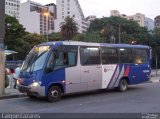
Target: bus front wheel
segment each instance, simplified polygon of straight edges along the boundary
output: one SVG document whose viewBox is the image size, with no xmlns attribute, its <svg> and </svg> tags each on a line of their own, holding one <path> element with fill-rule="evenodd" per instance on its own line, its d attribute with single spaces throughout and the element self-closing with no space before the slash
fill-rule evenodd
<svg viewBox="0 0 160 119">
<path fill-rule="evenodd" d="M 128 88 L 128 83 L 126 79 L 122 79 L 119 84 L 119 88 L 118 86 L 119 91 L 123 92 L 127 90 Z"/>
<path fill-rule="evenodd" d="M 59 101 L 62 95 L 62 92 L 60 87 L 58 86 L 53 86 L 49 89 L 48 94 L 48 101 L 53 102 Z"/>
</svg>

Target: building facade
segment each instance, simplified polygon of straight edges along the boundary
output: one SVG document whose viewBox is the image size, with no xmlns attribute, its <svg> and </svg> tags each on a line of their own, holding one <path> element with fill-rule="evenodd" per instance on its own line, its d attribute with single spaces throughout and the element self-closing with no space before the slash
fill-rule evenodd
<svg viewBox="0 0 160 119">
<path fill-rule="evenodd" d="M 155 24 L 156 29 L 157 28 L 160 28 L 160 15 L 158 16 L 156 16 L 154 20 Z"/>
<path fill-rule="evenodd" d="M 28 2 L 22 3 L 21 2 L 20 11 L 20 23 L 27 29 L 25 30 L 31 33 L 43 34 L 46 35 L 52 33 L 54 30 L 54 14 L 55 6 L 54 4 L 42 5 L 38 3 L 30 1 L 31 0 L 26 1 Z"/>
<path fill-rule="evenodd" d="M 154 22 L 152 19 L 145 17 L 145 26 L 149 31 L 154 30 L 155 27 Z"/>
<path fill-rule="evenodd" d="M 119 14 L 121 13 L 117 10 L 111 10 L 110 14 L 112 15 L 110 16 L 116 16 L 120 17 L 125 18 L 128 20 L 132 20 L 137 22 L 141 27 L 144 27 L 145 25 L 145 21 L 144 23 L 145 19 L 145 15 L 140 13 L 136 13 L 135 15 L 128 16 L 124 14 Z"/>
<path fill-rule="evenodd" d="M 20 0 L 5 0 L 5 13 L 10 16 L 15 17 L 18 21 L 20 18 Z"/>
<path fill-rule="evenodd" d="M 91 15 L 87 17 L 86 20 L 90 23 L 96 19 L 96 16 L 95 15 Z"/>
<path fill-rule="evenodd" d="M 81 8 L 81 7 L 78 0 L 58 0 L 56 1 L 57 7 L 57 19 L 55 21 L 55 32 L 60 32 L 60 25 L 63 21 L 64 23 L 64 20 L 67 16 L 72 17 L 73 17 L 76 22 L 77 22 L 79 29 L 79 33 L 82 33 L 87 31 L 88 25 L 88 21 L 86 20 Z"/>
</svg>

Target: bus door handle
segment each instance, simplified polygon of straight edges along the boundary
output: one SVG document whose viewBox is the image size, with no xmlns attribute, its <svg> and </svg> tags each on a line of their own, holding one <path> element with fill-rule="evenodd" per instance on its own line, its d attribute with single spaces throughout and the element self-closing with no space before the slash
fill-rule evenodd
<svg viewBox="0 0 160 119">
<path fill-rule="evenodd" d="M 90 71 L 88 70 L 86 71 L 83 72 L 85 73 L 90 73 Z"/>
</svg>

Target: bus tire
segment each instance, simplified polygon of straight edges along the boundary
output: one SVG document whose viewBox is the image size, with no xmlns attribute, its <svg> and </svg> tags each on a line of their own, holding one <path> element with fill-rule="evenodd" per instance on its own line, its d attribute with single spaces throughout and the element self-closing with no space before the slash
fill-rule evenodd
<svg viewBox="0 0 160 119">
<path fill-rule="evenodd" d="M 125 92 L 128 88 L 128 83 L 126 79 L 122 79 L 119 83 L 119 85 L 118 90 L 122 92 Z"/>
<path fill-rule="evenodd" d="M 48 93 L 48 97 L 47 97 L 49 102 L 55 102 L 60 100 L 62 95 L 62 91 L 60 87 L 58 86 L 53 86 L 49 88 Z"/>
</svg>

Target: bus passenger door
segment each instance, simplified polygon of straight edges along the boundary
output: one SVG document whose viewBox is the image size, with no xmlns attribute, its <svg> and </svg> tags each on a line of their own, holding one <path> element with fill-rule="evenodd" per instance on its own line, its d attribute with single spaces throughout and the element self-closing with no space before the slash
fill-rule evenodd
<svg viewBox="0 0 160 119">
<path fill-rule="evenodd" d="M 78 57 L 78 46 L 74 46 L 68 45 L 70 46 L 60 46 L 54 51 L 49 59 L 46 70 L 47 69 L 51 69 L 50 70 L 44 77 L 45 77 L 45 81 L 49 82 L 48 85 L 55 83 L 58 84 L 56 83 L 63 85 L 64 93 L 66 94 L 75 92 L 79 92 L 81 90 L 80 81 L 80 74 L 76 72 L 78 72 L 80 71 L 79 68 L 77 61 Z"/>
<path fill-rule="evenodd" d="M 102 85 L 101 87 L 102 81 L 102 67 L 100 57 L 100 51 L 98 47 L 82 47 L 80 48 L 80 52 L 81 68 L 81 83 L 85 85 L 87 84 L 87 90 L 90 90 L 101 89 Z"/>
</svg>

